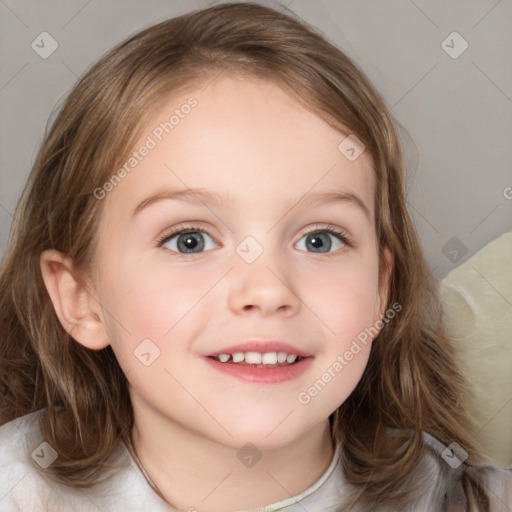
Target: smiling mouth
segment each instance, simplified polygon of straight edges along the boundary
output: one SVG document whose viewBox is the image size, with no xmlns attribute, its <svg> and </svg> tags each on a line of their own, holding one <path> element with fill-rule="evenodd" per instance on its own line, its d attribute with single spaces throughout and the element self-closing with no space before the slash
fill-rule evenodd
<svg viewBox="0 0 512 512">
<path fill-rule="evenodd" d="M 238 366 L 242 366 L 254 368 L 268 368 L 268 369 L 284 367 L 288 366 L 292 366 L 307 358 L 299 356 L 289 357 L 286 361 L 273 363 L 254 363 L 248 362 L 244 359 L 240 361 L 235 362 L 232 355 L 229 355 L 229 359 L 225 359 L 228 354 L 222 354 L 223 358 L 222 359 L 218 356 L 206 356 L 209 358 L 216 361 L 227 365 Z"/>
<path fill-rule="evenodd" d="M 272 352 L 263 354 L 255 352 L 234 352 L 233 354 L 225 353 L 205 356 L 204 359 L 210 367 L 230 378 L 234 378 L 253 385 L 277 385 L 297 378 L 306 371 L 314 361 L 315 357 L 308 355 L 289 354 L 284 352 Z"/>
</svg>

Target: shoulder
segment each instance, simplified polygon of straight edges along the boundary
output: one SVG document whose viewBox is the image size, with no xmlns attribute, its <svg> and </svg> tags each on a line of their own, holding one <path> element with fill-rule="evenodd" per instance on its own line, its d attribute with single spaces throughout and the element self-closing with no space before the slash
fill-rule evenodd
<svg viewBox="0 0 512 512">
<path fill-rule="evenodd" d="M 43 410 L 26 415 L 0 426 L 0 511 L 5 512 L 41 512 L 46 511 L 61 512 L 73 510 L 75 512 L 98 512 L 98 510 L 121 510 L 128 512 L 145 509 L 144 504 L 148 504 L 150 509 L 158 512 L 175 510 L 166 506 L 149 487 L 125 448 L 121 445 L 110 462 L 117 466 L 109 477 L 87 488 L 74 488 L 63 484 L 50 477 L 47 469 L 56 459 L 57 453 L 50 444 L 43 439 L 39 424 L 39 418 Z"/>
<path fill-rule="evenodd" d="M 13 511 L 21 510 L 26 511 L 38 510 L 34 502 L 34 495 L 44 501 L 45 489 L 45 484 L 43 475 L 37 468 L 49 467 L 55 452 L 50 446 L 46 446 L 42 441 L 38 422 L 41 411 L 37 411 L 18 418 L 5 424 L 0 427 L 0 510 Z"/>
<path fill-rule="evenodd" d="M 428 491 L 426 495 L 429 506 L 433 505 L 447 508 L 467 505 L 467 498 L 463 483 L 464 476 L 468 477 L 476 486 L 484 492 L 488 499 L 490 512 L 510 512 L 512 508 L 512 470 L 503 468 L 493 465 L 471 466 L 466 464 L 467 454 L 461 446 L 456 443 L 447 445 L 424 431 L 422 435 L 427 448 L 425 457 L 418 466 L 418 470 L 422 476 Z"/>
</svg>

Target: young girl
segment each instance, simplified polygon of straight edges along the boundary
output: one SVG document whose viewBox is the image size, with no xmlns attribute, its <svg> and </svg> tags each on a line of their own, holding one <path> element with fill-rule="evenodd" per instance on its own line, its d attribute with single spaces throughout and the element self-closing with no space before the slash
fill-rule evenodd
<svg viewBox="0 0 512 512">
<path fill-rule="evenodd" d="M 466 427 L 469 422 L 461 401 L 465 384 L 441 324 L 438 298 L 404 204 L 402 157 L 393 119 L 369 81 L 344 54 L 293 18 L 256 4 L 223 4 L 169 20 L 138 33 L 103 57 L 74 87 L 45 138 L 14 219 L 9 247 L 1 267 L 1 348 L 0 509 L 4 511 L 206 511 L 399 511 L 512 510 L 511 473 L 485 463 Z"/>
</svg>

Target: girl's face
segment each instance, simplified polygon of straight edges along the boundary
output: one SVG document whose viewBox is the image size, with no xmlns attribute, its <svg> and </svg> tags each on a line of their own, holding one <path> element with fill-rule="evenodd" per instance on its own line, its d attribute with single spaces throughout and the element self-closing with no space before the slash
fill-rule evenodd
<svg viewBox="0 0 512 512">
<path fill-rule="evenodd" d="M 272 83 L 257 79 L 241 79 L 222 75 L 204 89 L 198 88 L 168 101 L 147 126 L 116 185 L 103 187 L 105 206 L 100 226 L 94 285 L 108 339 L 129 382 L 135 411 L 150 410 L 168 421 L 225 446 L 240 447 L 249 441 L 262 449 L 285 445 L 322 423 L 348 397 L 360 380 L 369 356 L 371 337 L 365 345 L 357 337 L 376 324 L 385 308 L 386 287 L 378 282 L 378 247 L 374 225 L 374 179 L 371 160 L 366 150 L 358 158 L 341 143 L 348 134 L 341 134 Z M 304 370 L 288 380 L 274 383 L 244 380 L 220 370 L 207 355 L 223 352 L 228 347 L 255 339 L 284 341 L 309 356 Z M 190 233 L 170 236 L 172 231 L 184 228 Z M 327 231 L 328 227 L 339 232 L 344 239 Z"/>
</svg>

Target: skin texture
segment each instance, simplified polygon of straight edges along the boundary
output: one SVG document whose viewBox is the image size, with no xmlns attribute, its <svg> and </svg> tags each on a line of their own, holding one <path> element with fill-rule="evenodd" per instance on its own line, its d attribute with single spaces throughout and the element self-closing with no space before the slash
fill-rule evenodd
<svg viewBox="0 0 512 512">
<path fill-rule="evenodd" d="M 374 325 L 385 311 L 389 271 L 378 286 L 378 248 L 374 223 L 374 176 L 368 152 L 351 162 L 337 148 L 345 136 L 269 81 L 222 75 L 205 87 L 193 87 L 185 94 L 170 98 L 149 123 L 135 148 L 152 136 L 158 143 L 105 198 L 94 270 L 86 289 L 74 279 L 72 261 L 54 250 L 43 253 L 41 261 L 43 276 L 61 323 L 79 343 L 96 350 L 111 345 L 129 382 L 135 416 L 134 443 L 142 464 L 167 501 L 182 510 L 192 507 L 208 512 L 247 509 L 267 505 L 303 491 L 320 477 L 332 460 L 333 449 L 327 417 L 350 395 L 362 376 L 370 352 L 370 342 L 307 405 L 298 402 L 298 395 L 316 382 L 364 329 Z M 308 370 L 294 380 L 272 385 L 244 383 L 209 368 L 203 356 L 251 338 L 282 339 L 315 357 Z M 137 205 L 157 191 L 192 187 L 233 195 L 236 205 L 212 206 L 175 200 L 160 200 L 132 215 Z M 158 238 L 192 221 L 209 233 L 195 235 L 206 244 L 202 252 L 187 254 L 177 252 L 179 235 L 159 248 Z M 369 209 L 369 216 L 352 200 L 301 207 L 304 196 L 324 191 L 342 191 L 357 195 Z M 151 133 L 191 96 L 199 103 L 160 141 Z M 236 247 L 250 235 L 264 251 L 250 264 L 237 254 Z M 161 354 L 147 367 L 133 354 L 143 339 L 150 339 Z M 237 457 L 238 450 L 248 442 L 256 446 L 262 457 L 253 467 L 246 467 Z M 310 230 L 323 232 L 323 252 L 317 252 L 305 234 Z M 344 231 L 354 243 L 352 247 L 321 230 L 328 226 Z"/>
</svg>

